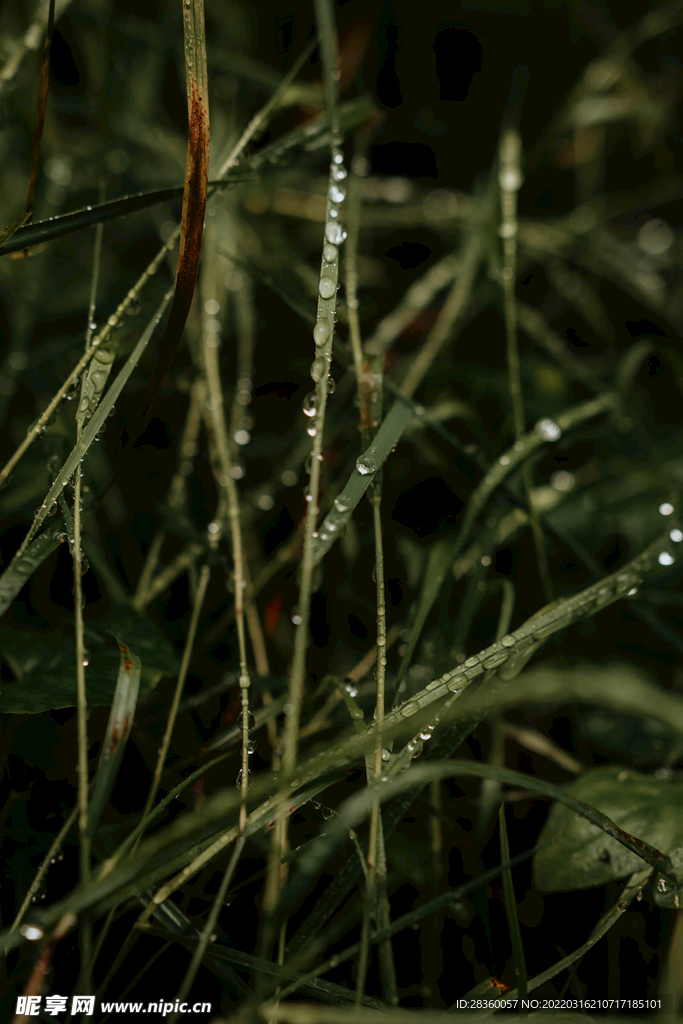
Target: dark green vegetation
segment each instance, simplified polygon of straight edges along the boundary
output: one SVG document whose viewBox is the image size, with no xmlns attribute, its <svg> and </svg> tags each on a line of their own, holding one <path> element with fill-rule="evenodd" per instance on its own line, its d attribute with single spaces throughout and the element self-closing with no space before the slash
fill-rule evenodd
<svg viewBox="0 0 683 1024">
<path fill-rule="evenodd" d="M 637 999 L 681 995 L 683 680 L 681 661 L 683 278 L 680 100 L 683 7 L 471 0 L 460 8 L 398 2 L 272 5 L 205 0 L 211 160 L 199 279 L 180 348 L 147 418 L 148 383 L 167 359 L 160 346 L 175 286 L 187 136 L 182 5 L 177 3 L 58 1 L 35 215 L 0 248 L 2 465 L 0 469 L 0 788 L 2 999 L 8 1020 L 40 954 L 52 957 L 45 993 L 94 993 L 106 999 L 200 999 L 227 1013 L 281 997 L 265 1018 L 305 1023 L 291 1004 L 308 1000 L 322 1024 L 342 1007 L 446 1009 L 467 993 Z M 0 9 L 0 224 L 15 224 L 26 207 L 42 41 L 45 21 L 26 38 L 33 12 L 16 0 Z M 236 154 L 243 129 L 274 95 L 262 122 Z M 152 914 L 150 900 L 167 882 L 167 900 Z M 333 77 L 337 20 L 340 76 Z"/>
</svg>

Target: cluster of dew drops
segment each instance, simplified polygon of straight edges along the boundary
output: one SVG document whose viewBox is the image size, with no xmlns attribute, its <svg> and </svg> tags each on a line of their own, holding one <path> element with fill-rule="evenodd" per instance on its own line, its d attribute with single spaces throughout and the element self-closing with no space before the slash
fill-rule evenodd
<svg viewBox="0 0 683 1024">
<path fill-rule="evenodd" d="M 256 742 L 250 737 L 247 743 L 247 751 L 248 755 L 253 755 L 256 750 Z M 249 733 L 255 728 L 255 719 L 252 713 L 248 711 L 248 717 L 247 724 Z M 237 789 L 241 790 L 242 786 L 243 772 L 241 768 L 236 778 L 235 784 Z M 241 733 L 243 729 L 244 712 L 241 712 L 238 721 L 238 725 Z M 251 781 L 251 771 L 247 770 L 247 786 Z"/>
<path fill-rule="evenodd" d="M 343 155 L 337 147 L 333 152 L 332 159 L 331 182 L 328 196 L 329 202 L 322 256 L 322 265 L 319 286 L 319 294 L 322 299 L 327 300 L 333 299 L 337 290 L 337 271 L 336 266 L 339 256 L 339 248 L 348 235 L 339 222 L 340 207 L 347 195 L 342 183 L 347 176 L 347 171 L 343 164 Z M 313 335 L 316 351 L 315 356 L 310 368 L 310 376 L 316 384 L 327 378 L 327 393 L 331 394 L 335 389 L 335 383 L 329 374 L 329 365 L 331 357 L 324 351 L 330 342 L 336 317 L 332 312 L 320 317 L 313 328 Z M 311 392 L 303 402 L 303 412 L 312 421 L 307 429 L 309 436 L 314 437 L 317 429 L 314 420 L 318 410 L 317 393 Z"/>
</svg>

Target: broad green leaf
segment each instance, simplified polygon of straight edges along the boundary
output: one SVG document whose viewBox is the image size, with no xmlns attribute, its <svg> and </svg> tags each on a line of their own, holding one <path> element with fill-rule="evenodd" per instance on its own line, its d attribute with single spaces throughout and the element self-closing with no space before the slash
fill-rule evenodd
<svg viewBox="0 0 683 1024">
<path fill-rule="evenodd" d="M 683 845 L 683 783 L 660 780 L 618 765 L 604 765 L 586 772 L 563 788 L 566 793 L 600 810 L 625 831 L 665 853 L 670 853 Z M 551 810 L 539 840 L 553 840 L 553 844 L 538 853 L 534 861 L 534 876 L 537 887 L 543 891 L 566 891 L 600 885 L 627 876 L 640 869 L 642 864 L 638 856 L 564 805 L 555 804 Z"/>
<path fill-rule="evenodd" d="M 0 691 L 0 713 L 34 714 L 76 705 L 75 649 L 72 632 L 67 628 L 44 633 L 2 625 L 0 629 L 0 651 L 16 678 L 11 682 L 3 681 Z M 152 690 L 161 677 L 176 671 L 176 662 L 169 646 L 151 623 L 124 612 L 115 612 L 93 625 L 86 625 L 85 635 L 89 662 L 86 674 L 87 699 L 90 707 L 111 705 L 118 673 L 120 657 L 113 634 L 125 635 L 142 657 L 140 697 L 144 697 Z"/>
</svg>

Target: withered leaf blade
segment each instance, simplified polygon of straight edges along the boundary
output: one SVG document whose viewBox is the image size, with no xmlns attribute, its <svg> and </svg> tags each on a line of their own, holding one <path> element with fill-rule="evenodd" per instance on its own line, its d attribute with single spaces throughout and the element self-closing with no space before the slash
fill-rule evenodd
<svg viewBox="0 0 683 1024">
<path fill-rule="evenodd" d="M 189 130 L 181 225 L 180 249 L 175 290 L 171 308 L 148 390 L 143 419 L 148 415 L 167 374 L 180 343 L 193 298 L 199 265 L 207 198 L 210 143 L 206 47 L 203 0 L 191 0 L 190 4 L 183 7 Z"/>
</svg>

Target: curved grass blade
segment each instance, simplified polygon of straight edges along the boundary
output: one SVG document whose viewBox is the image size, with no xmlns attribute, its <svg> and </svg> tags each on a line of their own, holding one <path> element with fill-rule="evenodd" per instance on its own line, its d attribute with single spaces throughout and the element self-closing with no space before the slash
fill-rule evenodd
<svg viewBox="0 0 683 1024">
<path fill-rule="evenodd" d="M 199 264 L 207 198 L 210 142 L 206 48 L 203 0 L 191 0 L 183 5 L 183 15 L 189 131 L 181 225 L 180 252 L 173 301 L 148 390 L 143 419 L 148 415 L 169 369 L 180 342 L 194 294 Z"/>
<path fill-rule="evenodd" d="M 51 508 L 57 500 L 69 478 L 79 466 L 81 460 L 94 440 L 97 433 L 103 425 L 109 411 L 113 407 L 149 341 L 171 298 L 170 289 L 160 303 L 126 362 L 97 408 L 84 431 L 57 475 L 15 558 L 22 555 Z"/>
<path fill-rule="evenodd" d="M 97 224 L 143 210 L 167 201 L 180 198 L 185 189 L 181 186 L 132 194 L 92 206 L 87 206 L 71 212 L 32 224 L 24 225 L 27 214 L 18 219 L 16 228 L 5 237 L 8 227 L 0 236 L 0 257 L 18 251 L 94 226 Z M 227 179 L 210 182 L 210 187 L 220 187 L 248 179 L 243 176 L 238 178 L 230 175 Z"/>
<path fill-rule="evenodd" d="M 93 786 L 88 817 L 88 834 L 94 836 L 99 820 L 115 780 L 131 728 L 139 693 L 141 669 L 141 660 L 122 641 L 117 638 L 121 655 L 119 671 L 112 705 L 99 763 Z"/>
<path fill-rule="evenodd" d="M 602 916 L 586 941 L 575 951 L 557 962 L 551 967 L 527 981 L 527 991 L 531 992 L 576 962 L 603 937 L 627 909 L 651 874 L 651 868 L 647 867 L 631 876 L 628 883 L 621 893 L 616 903 Z M 515 999 L 521 997 L 518 988 L 506 993 L 505 999 Z M 448 1012 L 454 1012 L 458 1007 L 450 1007 Z"/>
<path fill-rule="evenodd" d="M 4 613 L 27 581 L 42 563 L 67 537 L 67 530 L 63 522 L 57 522 L 49 527 L 28 546 L 22 553 L 15 556 L 0 577 L 0 616 Z"/>
</svg>

